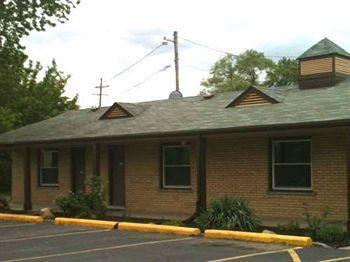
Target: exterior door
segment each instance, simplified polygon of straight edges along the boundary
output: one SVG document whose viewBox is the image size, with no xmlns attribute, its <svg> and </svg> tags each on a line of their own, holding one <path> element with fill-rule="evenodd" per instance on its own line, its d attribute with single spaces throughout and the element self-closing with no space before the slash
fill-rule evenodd
<svg viewBox="0 0 350 262">
<path fill-rule="evenodd" d="M 110 184 L 109 193 L 109 201 L 111 206 L 125 207 L 125 156 L 124 147 L 119 145 L 114 146 L 109 146 L 109 186 Z"/>
<path fill-rule="evenodd" d="M 79 193 L 85 192 L 85 148 L 83 147 L 79 147 L 77 148 L 72 148 L 71 153 L 72 173 L 72 191 L 75 193 L 81 192 Z"/>
</svg>

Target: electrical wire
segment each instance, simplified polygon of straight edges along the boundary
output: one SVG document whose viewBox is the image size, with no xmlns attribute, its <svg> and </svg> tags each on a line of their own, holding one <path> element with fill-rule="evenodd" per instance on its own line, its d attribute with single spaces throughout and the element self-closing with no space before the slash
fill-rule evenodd
<svg viewBox="0 0 350 262">
<path fill-rule="evenodd" d="M 183 40 L 188 42 L 202 47 L 211 50 L 228 55 L 230 55 L 234 57 L 236 57 L 239 55 L 229 52 L 213 47 L 209 46 L 205 44 L 200 43 L 186 38 L 178 37 L 181 38 Z M 266 57 L 273 58 L 281 58 L 286 57 L 291 58 L 295 58 L 298 56 L 288 56 L 266 55 Z"/>
<path fill-rule="evenodd" d="M 128 89 L 123 92 L 124 93 L 126 93 L 140 86 L 144 83 L 151 79 L 158 74 L 165 71 L 172 66 L 168 65 L 155 72 L 143 80 L 136 84 L 132 86 Z"/>
<path fill-rule="evenodd" d="M 108 80 L 110 81 L 116 78 L 129 70 L 133 67 L 138 64 L 144 60 L 148 57 L 152 55 L 155 51 L 164 45 L 163 43 L 159 45 L 146 54 L 146 55 L 139 59 L 135 62 L 121 71 L 116 74 L 111 78 Z"/>
</svg>

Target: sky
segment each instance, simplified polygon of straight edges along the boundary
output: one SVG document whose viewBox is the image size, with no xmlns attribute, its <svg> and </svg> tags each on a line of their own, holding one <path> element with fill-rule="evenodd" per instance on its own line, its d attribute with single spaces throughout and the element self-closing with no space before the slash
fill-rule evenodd
<svg viewBox="0 0 350 262">
<path fill-rule="evenodd" d="M 174 57 L 172 43 L 161 47 L 139 64 L 120 76 L 112 78 L 118 73 L 161 44 L 164 36 L 171 38 L 174 30 L 179 33 L 180 89 L 184 96 L 197 95 L 202 88 L 200 84 L 202 80 L 208 77 L 210 67 L 225 54 L 195 45 L 183 39 L 187 39 L 231 53 L 238 54 L 248 49 L 255 49 L 262 52 L 267 56 L 297 56 L 323 38 L 327 37 L 350 52 L 350 1 L 346 0 L 242 0 L 185 0 L 149 0 L 145 1 L 137 0 L 120 1 L 110 0 L 82 0 L 80 5 L 72 11 L 69 21 L 43 32 L 33 32 L 23 42 L 27 48 L 27 52 L 32 60 L 40 61 L 45 68 L 55 59 L 61 71 L 71 76 L 64 94 L 71 98 L 79 94 L 78 104 L 83 108 L 98 106 L 97 86 L 102 78 L 109 87 L 104 89 L 103 107 L 118 101 L 131 102 L 166 99 L 175 88 Z M 157 74 L 142 84 L 138 84 L 168 65 L 172 66 Z"/>
</svg>

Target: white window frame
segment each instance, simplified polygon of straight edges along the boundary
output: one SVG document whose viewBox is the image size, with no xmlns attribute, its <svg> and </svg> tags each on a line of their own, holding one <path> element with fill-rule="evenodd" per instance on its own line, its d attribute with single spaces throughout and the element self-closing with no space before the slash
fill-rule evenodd
<svg viewBox="0 0 350 262">
<path fill-rule="evenodd" d="M 312 191 L 313 189 L 313 178 L 312 157 L 312 140 L 310 139 L 287 139 L 285 140 L 273 140 L 272 143 L 272 172 L 272 188 L 273 190 L 286 191 Z M 275 166 L 277 165 L 289 165 L 287 166 L 296 165 L 309 165 L 310 167 L 310 187 L 276 187 L 275 184 Z M 275 146 L 274 145 L 278 143 L 292 143 L 295 142 L 309 142 L 310 144 L 310 163 L 275 163 L 275 154 L 274 150 Z"/>
<path fill-rule="evenodd" d="M 162 148 L 162 187 L 165 189 L 191 189 L 192 187 L 192 177 L 191 152 L 191 146 L 189 145 L 163 145 Z M 165 167 L 189 167 L 190 169 L 190 184 L 187 186 L 179 186 L 169 185 L 165 185 Z M 184 147 L 189 149 L 190 155 L 190 163 L 185 165 L 165 165 L 165 149 L 168 148 L 184 148 Z"/>
<path fill-rule="evenodd" d="M 59 185 L 58 181 L 57 183 L 43 183 L 43 169 L 49 169 L 49 168 L 53 169 L 57 169 L 57 173 L 58 173 L 59 165 L 59 159 L 57 159 L 57 167 L 47 167 L 43 166 L 44 161 L 43 160 L 45 152 L 57 153 L 57 155 L 59 155 L 59 151 L 56 149 L 42 149 L 40 152 L 41 156 L 40 157 L 40 181 L 39 185 L 43 187 L 48 186 L 48 187 L 53 186 L 57 186 Z"/>
</svg>

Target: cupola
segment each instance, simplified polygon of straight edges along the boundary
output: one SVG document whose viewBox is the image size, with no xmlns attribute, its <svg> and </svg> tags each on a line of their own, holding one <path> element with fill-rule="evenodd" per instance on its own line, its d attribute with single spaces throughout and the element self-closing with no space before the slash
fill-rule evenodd
<svg viewBox="0 0 350 262">
<path fill-rule="evenodd" d="M 325 38 L 310 48 L 298 57 L 299 63 L 299 87 L 303 89 L 333 86 L 345 79 L 350 77 L 350 53 L 349 53 L 327 38 Z"/>
</svg>

